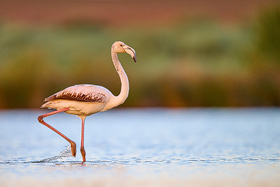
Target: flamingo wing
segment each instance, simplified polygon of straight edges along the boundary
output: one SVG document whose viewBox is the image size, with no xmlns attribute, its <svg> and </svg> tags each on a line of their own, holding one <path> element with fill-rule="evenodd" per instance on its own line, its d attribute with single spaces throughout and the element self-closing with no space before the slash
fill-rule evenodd
<svg viewBox="0 0 280 187">
<path fill-rule="evenodd" d="M 78 101 L 87 102 L 98 102 L 103 103 L 107 101 L 106 94 L 103 92 L 102 87 L 91 85 L 76 85 L 67 88 L 48 97 L 43 101 L 45 102 L 57 99 L 61 99 Z"/>
</svg>

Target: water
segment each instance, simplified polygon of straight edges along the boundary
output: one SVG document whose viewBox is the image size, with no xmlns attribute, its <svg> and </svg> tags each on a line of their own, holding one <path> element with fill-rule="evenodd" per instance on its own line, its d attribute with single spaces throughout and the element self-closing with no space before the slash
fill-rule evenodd
<svg viewBox="0 0 280 187">
<path fill-rule="evenodd" d="M 184 186 L 188 185 L 195 186 L 257 186 L 261 184 L 267 186 L 280 186 L 280 109 L 272 108 L 270 109 L 197 109 L 179 110 L 157 109 L 136 109 L 114 110 L 93 115 L 86 119 L 85 134 L 85 145 L 87 161 L 83 165 L 79 150 L 81 123 L 79 118 L 66 114 L 59 114 L 46 118 L 45 121 L 52 125 L 77 143 L 77 158 L 71 156 L 68 142 L 41 124 L 37 120 L 37 116 L 49 111 L 43 110 L 34 111 L 28 110 L 0 111 L 0 186 L 91 186 L 95 185 L 100 186 Z"/>
</svg>

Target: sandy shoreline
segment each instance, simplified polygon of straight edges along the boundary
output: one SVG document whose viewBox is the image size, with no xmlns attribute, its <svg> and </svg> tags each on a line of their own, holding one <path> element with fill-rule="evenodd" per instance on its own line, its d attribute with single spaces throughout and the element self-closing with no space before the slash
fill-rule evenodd
<svg viewBox="0 0 280 187">
<path fill-rule="evenodd" d="M 225 166 L 210 166 L 197 167 L 193 166 L 171 167 L 169 171 L 160 169 L 158 172 L 152 171 L 149 172 L 149 168 L 143 168 L 140 166 L 133 166 L 132 169 L 128 167 L 120 168 L 122 167 L 108 168 L 93 168 L 92 166 L 80 167 L 67 166 L 59 167 L 43 167 L 34 174 L 28 174 L 24 176 L 20 176 L 14 173 L 6 174 L 2 169 L 0 180 L 0 186 L 3 187 L 26 186 L 30 187 L 37 186 L 43 187 L 52 186 L 65 186 L 70 187 L 81 186 L 85 187 L 90 186 L 108 187 L 112 186 L 131 187 L 129 186 L 138 187 L 158 187 L 194 186 L 213 187 L 221 186 L 234 187 L 279 187 L 280 181 L 280 169 L 279 165 L 273 164 L 264 165 L 260 167 L 257 167 L 253 164 L 242 164 L 237 166 L 233 166 L 229 165 Z M 64 173 L 61 175 L 58 173 Z"/>
<path fill-rule="evenodd" d="M 221 186 L 227 186 L 232 187 L 240 186 L 265 187 L 275 187 L 279 186 L 280 182 L 280 178 L 271 178 L 265 180 L 261 179 L 254 179 L 253 177 L 248 179 L 236 178 L 229 178 L 219 179 L 218 177 L 214 178 L 210 177 L 202 178 L 192 178 L 180 179 L 165 177 L 148 178 L 122 177 L 110 177 L 95 179 L 97 178 L 91 179 L 89 178 L 85 179 L 75 178 L 77 179 L 69 178 L 58 179 L 52 180 L 42 180 L 31 177 L 18 178 L 12 179 L 3 179 L 1 176 L 1 181 L 0 183 L 2 187 L 27 186 L 38 186 L 42 187 L 49 186 L 66 186 L 70 187 L 79 186 L 98 186 L 102 187 L 113 186 L 120 186 L 125 187 L 131 186 L 138 187 L 147 186 L 145 187 L 154 186 L 165 186 L 169 187 L 174 186 L 204 186 L 208 187 Z"/>
</svg>

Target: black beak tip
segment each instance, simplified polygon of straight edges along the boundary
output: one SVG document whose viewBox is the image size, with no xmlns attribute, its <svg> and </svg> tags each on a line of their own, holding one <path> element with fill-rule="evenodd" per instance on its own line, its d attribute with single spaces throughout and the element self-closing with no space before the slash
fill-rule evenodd
<svg viewBox="0 0 280 187">
<path fill-rule="evenodd" d="M 134 62 L 136 63 L 137 62 L 136 57 L 133 57 Z"/>
</svg>

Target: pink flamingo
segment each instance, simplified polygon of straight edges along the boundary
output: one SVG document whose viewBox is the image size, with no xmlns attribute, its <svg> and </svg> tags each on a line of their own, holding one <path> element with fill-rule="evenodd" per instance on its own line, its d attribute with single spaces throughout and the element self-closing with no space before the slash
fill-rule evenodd
<svg viewBox="0 0 280 187">
<path fill-rule="evenodd" d="M 63 134 L 59 131 L 44 121 L 43 118 L 62 112 L 76 115 L 80 118 L 82 122 L 81 133 L 81 145 L 80 149 L 83 160 L 83 162 L 86 162 L 86 153 L 84 147 L 84 130 L 85 120 L 87 116 L 100 112 L 106 111 L 117 106 L 122 104 L 128 96 L 129 92 L 129 81 L 127 76 L 118 58 L 117 53 L 128 53 L 133 59 L 136 63 L 136 54 L 135 50 L 122 42 L 118 41 L 112 45 L 111 52 L 112 60 L 116 70 L 120 78 L 121 82 L 121 90 L 119 96 L 114 96 L 109 90 L 104 87 L 95 85 L 87 84 L 77 85 L 71 86 L 61 91 L 50 96 L 43 101 L 47 103 L 45 103 L 40 107 L 43 108 L 55 109 L 55 111 L 42 115 L 38 117 L 38 121 L 52 130 L 58 134 L 69 142 L 71 146 L 71 152 L 74 157 L 76 156 L 76 143 Z"/>
</svg>

